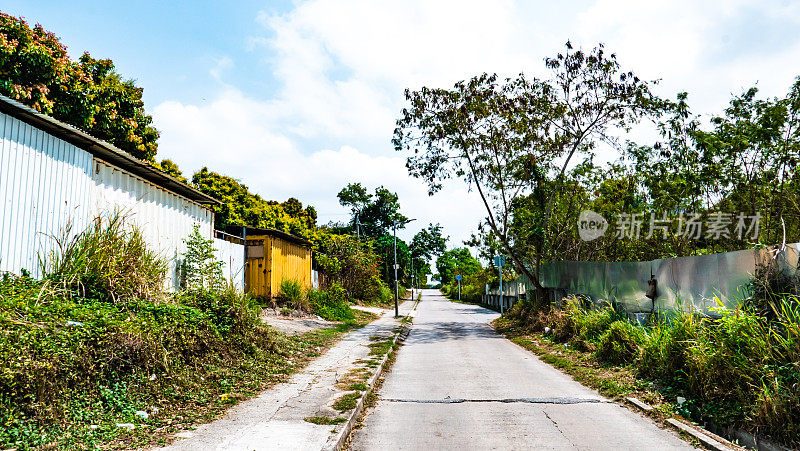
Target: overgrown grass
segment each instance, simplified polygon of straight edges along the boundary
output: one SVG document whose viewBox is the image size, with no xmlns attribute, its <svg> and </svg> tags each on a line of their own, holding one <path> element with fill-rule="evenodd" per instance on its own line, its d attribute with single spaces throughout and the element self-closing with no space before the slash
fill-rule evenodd
<svg viewBox="0 0 800 451">
<path fill-rule="evenodd" d="M 304 419 L 307 422 L 318 425 L 335 425 L 343 423 L 347 421 L 347 419 L 342 417 L 333 417 L 315 416 L 313 417 L 308 417 Z"/>
<path fill-rule="evenodd" d="M 280 283 L 279 298 L 283 304 L 287 305 L 296 310 L 311 312 L 312 310 L 307 294 L 300 283 L 294 279 L 285 279 Z"/>
<path fill-rule="evenodd" d="M 56 242 L 53 251 L 48 255 L 40 256 L 40 262 L 44 275 L 43 279 L 60 292 L 65 295 L 112 301 L 129 298 L 157 299 L 163 295 L 167 264 L 164 258 L 148 248 L 139 229 L 126 222 L 126 217 L 118 213 L 114 213 L 97 217 L 88 228 L 76 234 L 70 228 L 61 235 L 51 238 Z"/>
<path fill-rule="evenodd" d="M 148 264 L 161 268 L 156 256 L 140 246 L 141 235 L 114 222 L 96 225 L 62 247 L 67 254 L 51 256 L 43 281 L 6 274 L 0 279 L 0 361 L 5 362 L 0 369 L 0 448 L 28 449 L 42 447 L 62 449 L 109 448 L 133 448 L 163 441 L 172 433 L 211 418 L 229 406 L 283 380 L 339 338 L 342 333 L 371 321 L 375 315 L 362 314 L 349 323 L 288 338 L 258 320 L 259 306 L 251 298 L 232 289 L 194 290 L 169 295 L 141 276 L 163 283 L 163 271 L 148 272 Z M 116 423 L 133 423 L 134 430 L 118 427 Z M 136 411 L 147 412 L 146 419 Z"/>
<path fill-rule="evenodd" d="M 515 304 L 505 319 L 510 327 L 524 333 L 548 331 L 547 336 L 556 343 L 568 343 L 573 348 L 591 355 L 594 360 L 607 366 L 618 365 L 632 369 L 639 377 L 655 382 L 665 395 L 674 398 L 680 395 L 688 400 L 678 407 L 678 413 L 698 421 L 714 423 L 718 427 L 734 427 L 769 436 L 790 445 L 800 444 L 800 310 L 797 297 L 787 295 L 772 304 L 776 307 L 769 316 L 748 308 L 718 311 L 722 318 L 715 319 L 690 312 L 676 312 L 653 320 L 649 327 L 634 326 L 610 306 L 597 309 L 583 309 L 576 300 L 568 303 L 564 308 L 538 312 L 525 303 Z"/>
</svg>

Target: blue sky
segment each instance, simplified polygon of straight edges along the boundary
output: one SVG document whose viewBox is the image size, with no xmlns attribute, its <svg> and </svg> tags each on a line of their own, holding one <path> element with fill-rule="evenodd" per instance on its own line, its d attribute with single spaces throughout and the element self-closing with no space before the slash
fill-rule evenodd
<svg viewBox="0 0 800 451">
<path fill-rule="evenodd" d="M 189 175 L 204 165 L 237 178 L 267 198 L 283 200 L 291 196 L 316 206 L 323 222 L 347 218 L 334 195 L 345 183 L 359 181 L 370 187 L 384 185 L 398 192 L 405 214 L 418 219 L 413 229 L 400 234 L 406 237 L 429 222 L 442 222 L 455 245 L 467 238 L 485 214 L 478 198 L 459 183 L 451 183 L 437 196 L 427 197 L 424 185 L 406 175 L 403 156 L 393 151 L 390 142 L 394 121 L 403 105 L 403 88 L 447 85 L 482 72 L 543 74 L 542 58 L 556 54 L 567 39 L 586 48 L 602 41 L 625 65 L 646 79 L 662 79 L 657 91 L 668 98 L 685 89 L 696 114 L 719 113 L 732 95 L 756 83 L 765 95 L 783 95 L 800 71 L 800 7 L 786 1 L 681 1 L 587 0 L 575 2 L 534 2 L 458 0 L 409 0 L 405 1 L 343 0 L 209 2 L 205 1 L 71 2 L 5 0 L 2 10 L 41 24 L 61 37 L 75 58 L 87 50 L 95 57 L 112 57 L 122 75 L 136 79 L 144 89 L 146 105 L 160 131 L 159 158 L 171 158 Z"/>
</svg>

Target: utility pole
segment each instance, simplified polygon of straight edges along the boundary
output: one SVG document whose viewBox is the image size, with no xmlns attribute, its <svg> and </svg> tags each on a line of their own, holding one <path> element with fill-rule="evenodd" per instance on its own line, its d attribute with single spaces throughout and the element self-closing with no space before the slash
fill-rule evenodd
<svg viewBox="0 0 800 451">
<path fill-rule="evenodd" d="M 503 293 L 503 287 L 502 270 L 502 266 L 498 266 L 499 272 L 499 281 L 500 303 L 500 310 L 501 316 L 503 313 L 504 304 Z"/>
<path fill-rule="evenodd" d="M 397 220 L 393 221 L 394 250 L 394 269 L 395 291 L 395 317 L 399 316 L 399 290 L 398 273 L 397 252 L 397 243 L 396 234 Z M 405 221 L 405 225 L 406 224 L 415 220 L 416 219 L 409 219 Z"/>
<path fill-rule="evenodd" d="M 396 221 L 393 225 L 394 244 L 393 248 L 394 256 L 394 268 L 395 290 L 395 317 L 399 316 L 399 305 L 398 300 L 399 296 L 398 273 L 397 255 L 396 244 Z"/>
<path fill-rule="evenodd" d="M 415 277 L 413 261 L 413 254 L 411 257 L 411 299 L 413 302 L 414 298 L 414 288 L 415 282 L 414 284 Z"/>
</svg>

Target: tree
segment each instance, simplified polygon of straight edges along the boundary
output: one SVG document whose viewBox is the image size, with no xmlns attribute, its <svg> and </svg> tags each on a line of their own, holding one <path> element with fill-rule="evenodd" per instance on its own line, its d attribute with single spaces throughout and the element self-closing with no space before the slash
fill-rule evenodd
<svg viewBox="0 0 800 451">
<path fill-rule="evenodd" d="M 398 195 L 381 186 L 375 189 L 374 194 L 369 194 L 366 189 L 359 183 L 351 184 L 341 190 L 337 196 L 341 205 L 346 207 L 350 207 L 352 216 L 352 222 L 355 227 L 357 221 L 360 225 L 361 233 L 370 238 L 377 238 L 392 233 L 393 224 L 397 223 L 398 230 L 404 228 L 406 219 L 400 212 L 400 207 Z"/>
<path fill-rule="evenodd" d="M 224 278 L 222 271 L 224 264 L 216 258 L 213 240 L 207 239 L 202 236 L 199 231 L 199 225 L 195 225 L 192 232 L 187 238 L 183 240 L 186 245 L 186 251 L 182 262 L 183 274 L 183 286 L 188 289 L 212 289 L 220 286 Z"/>
<path fill-rule="evenodd" d="M 169 175 L 185 183 L 188 183 L 188 180 L 183 176 L 182 172 L 179 168 L 175 163 L 168 159 L 164 159 L 159 163 L 154 163 L 154 166 Z"/>
<path fill-rule="evenodd" d="M 142 97 L 142 88 L 136 86 L 134 80 L 126 80 L 117 72 L 111 59 L 96 59 L 85 53 L 76 61 L 70 60 L 66 48 L 54 34 L 45 30 L 38 24 L 32 28 L 22 19 L 0 13 L 0 93 L 29 106 L 38 111 L 81 129 L 95 137 L 106 141 L 140 159 L 153 163 L 157 150 L 158 131 L 152 125 L 152 117 L 145 113 Z"/>
<path fill-rule="evenodd" d="M 215 228 L 222 229 L 229 225 L 241 225 L 264 228 L 275 228 L 314 241 L 318 239 L 318 231 L 316 227 L 317 212 L 311 205 L 305 208 L 299 200 L 292 198 L 283 203 L 263 200 L 260 195 L 251 193 L 247 186 L 233 178 L 213 172 L 204 167 L 193 175 L 192 182 L 197 189 L 219 200 L 223 204 L 214 206 L 215 214 Z"/>
<path fill-rule="evenodd" d="M 372 197 L 360 183 L 350 183 L 337 194 L 340 205 L 351 208 L 353 227 L 358 235 L 360 236 L 360 219 L 359 217 L 362 211 L 370 202 Z"/>
<path fill-rule="evenodd" d="M 459 274 L 463 276 L 480 272 L 482 267 L 479 261 L 473 257 L 467 248 L 456 248 L 444 252 L 436 261 L 436 267 L 439 275 L 439 279 L 443 285 L 450 284 L 455 280 L 455 276 Z"/>
<path fill-rule="evenodd" d="M 373 240 L 373 244 L 375 252 L 379 258 L 379 269 L 383 280 L 390 286 L 394 286 L 394 271 L 393 266 L 394 262 L 395 240 L 394 236 L 387 234 Z M 397 262 L 399 266 L 397 273 L 398 275 L 398 280 L 407 280 L 410 273 L 411 256 L 407 244 L 402 239 L 397 238 L 396 242 Z"/>
<path fill-rule="evenodd" d="M 427 261 L 433 257 L 442 254 L 446 249 L 446 244 L 449 238 L 442 235 L 442 226 L 439 224 L 434 225 L 431 223 L 428 227 L 421 230 L 413 236 L 410 246 L 411 255 L 418 258 L 422 258 Z"/>
<path fill-rule="evenodd" d="M 378 265 L 379 257 L 375 254 L 371 241 L 359 241 L 349 235 L 336 235 L 327 233 L 322 235 L 319 246 L 321 252 L 317 255 L 324 272 L 331 282 L 336 282 L 344 288 L 349 296 L 365 302 L 374 302 L 380 295 L 381 285 Z"/>
<path fill-rule="evenodd" d="M 410 256 L 412 260 L 413 272 L 412 277 L 419 279 L 423 279 L 426 275 L 431 274 L 430 263 L 433 257 L 440 255 L 446 250 L 446 242 L 450 238 L 442 235 L 442 228 L 440 224 L 433 225 L 432 223 L 426 228 L 424 228 L 414 235 L 409 246 Z"/>
<path fill-rule="evenodd" d="M 621 69 L 614 54 L 608 55 L 601 44 L 589 53 L 574 49 L 568 41 L 565 53 L 544 60 L 552 75 L 549 80 L 528 79 L 523 75 L 499 81 L 497 76 L 484 74 L 455 84 L 453 90 L 424 88 L 418 91 L 405 91 L 408 104 L 398 121 L 393 140 L 396 150 L 410 153 L 406 164 L 410 174 L 425 181 L 431 195 L 440 190 L 444 179 L 460 178 L 479 193 L 487 213 L 485 223 L 517 270 L 529 278 L 537 289 L 538 300 L 544 299 L 538 271 L 543 260 L 553 256 L 552 243 L 566 225 L 550 223 L 555 201 L 563 193 L 565 174 L 574 157 L 591 155 L 600 142 L 618 147 L 614 132 L 627 129 L 645 117 L 659 116 L 668 105 L 651 94 L 648 83 Z M 512 225 L 515 209 L 520 207 L 518 199 L 528 196 L 532 201 L 527 206 L 529 237 L 518 247 Z"/>
</svg>

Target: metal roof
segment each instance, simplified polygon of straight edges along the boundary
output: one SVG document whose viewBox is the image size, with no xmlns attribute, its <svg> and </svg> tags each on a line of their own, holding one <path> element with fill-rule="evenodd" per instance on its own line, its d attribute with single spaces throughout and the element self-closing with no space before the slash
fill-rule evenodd
<svg viewBox="0 0 800 451">
<path fill-rule="evenodd" d="M 159 170 L 149 164 L 106 142 L 93 137 L 75 127 L 62 122 L 52 117 L 39 112 L 8 97 L 0 95 L 0 111 L 22 120 L 58 138 L 68 142 L 84 150 L 98 158 L 125 170 L 146 180 L 200 204 L 212 205 L 221 204 L 218 200 Z"/>
<path fill-rule="evenodd" d="M 268 228 L 261 228 L 237 225 L 229 225 L 224 229 L 227 233 L 241 238 L 243 229 L 245 229 L 248 237 L 253 236 L 265 235 L 278 237 L 284 240 L 309 247 L 311 246 L 311 242 L 307 240 L 280 230 Z"/>
</svg>

